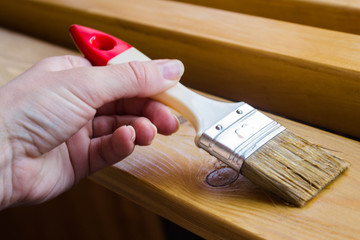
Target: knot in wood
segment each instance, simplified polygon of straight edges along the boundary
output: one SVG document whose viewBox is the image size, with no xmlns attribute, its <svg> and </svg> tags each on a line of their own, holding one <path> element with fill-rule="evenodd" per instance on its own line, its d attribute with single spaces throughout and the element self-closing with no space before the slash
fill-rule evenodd
<svg viewBox="0 0 360 240">
<path fill-rule="evenodd" d="M 233 169 L 231 168 L 222 168 L 220 169 L 212 171 L 214 172 L 209 173 L 206 179 L 207 184 L 208 184 L 213 187 L 219 187 L 229 185 L 237 180 L 239 176 L 239 173 Z"/>
</svg>

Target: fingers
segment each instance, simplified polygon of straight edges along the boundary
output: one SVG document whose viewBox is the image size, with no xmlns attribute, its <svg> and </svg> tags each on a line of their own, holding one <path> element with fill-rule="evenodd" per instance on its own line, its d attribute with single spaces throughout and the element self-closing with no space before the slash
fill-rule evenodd
<svg viewBox="0 0 360 240">
<path fill-rule="evenodd" d="M 151 123 L 151 121 L 146 118 L 142 117 L 128 116 L 102 116 L 100 117 L 96 117 L 93 122 L 93 137 L 99 137 L 107 135 L 112 134 L 119 128 L 124 125 L 132 126 L 135 132 L 136 136 L 134 143 L 138 145 L 150 145 L 157 132 L 157 129 L 155 125 Z"/>
<path fill-rule="evenodd" d="M 168 107 L 163 104 L 159 102 L 148 99 L 138 98 L 133 99 L 126 99 L 108 104 L 100 108 L 97 113 L 97 116 L 106 115 L 122 115 L 143 116 L 149 119 L 157 128 L 159 133 L 165 135 L 169 135 L 177 131 L 180 125 L 178 120 L 176 116 L 172 113 Z"/>
<path fill-rule="evenodd" d="M 147 118 L 130 116 L 99 116 L 94 119 L 93 126 L 93 138 L 91 141 L 89 149 L 89 172 L 90 174 L 100 169 L 113 164 L 125 158 L 133 152 L 135 145 L 150 145 L 155 136 L 157 131 L 155 126 Z M 130 125 L 123 125 L 128 124 Z"/>
<path fill-rule="evenodd" d="M 115 130 L 113 134 L 93 139 L 91 141 L 89 152 L 89 158 L 90 174 L 100 169 L 113 164 L 123 159 L 129 155 L 133 152 L 135 146 L 135 142 L 136 134 L 134 128 L 130 126 L 123 126 Z"/>
<path fill-rule="evenodd" d="M 143 97 L 149 97 L 157 94 L 173 86 L 179 80 L 183 73 L 184 67 L 180 61 L 176 60 L 165 60 L 161 61 L 135 62 L 102 67 L 80 68 L 76 68 L 58 72 L 59 75 L 67 75 L 67 80 L 62 83 L 75 95 L 94 108 L 98 108 L 105 104 L 122 98 Z"/>
<path fill-rule="evenodd" d="M 172 113 L 171 112 L 168 107 L 167 107 L 161 103 L 154 101 L 148 101 L 144 107 L 142 111 L 143 116 L 147 117 L 157 128 L 159 133 L 163 134 L 164 135 L 170 135 L 175 132 L 179 129 L 180 125 L 178 118 Z"/>
</svg>

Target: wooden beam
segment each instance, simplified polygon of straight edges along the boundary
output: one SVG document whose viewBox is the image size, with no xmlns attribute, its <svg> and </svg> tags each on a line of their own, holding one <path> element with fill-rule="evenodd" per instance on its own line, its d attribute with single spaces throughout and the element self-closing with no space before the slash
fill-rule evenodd
<svg viewBox="0 0 360 240">
<path fill-rule="evenodd" d="M 176 0 L 174 1 L 189 3 L 220 9 L 269 18 L 290 22 L 345 32 L 356 34 L 360 34 L 360 0 L 355 0 L 348 1 L 338 0 L 278 0 L 274 1 L 264 0 L 223 0 L 219 1 L 209 0 Z"/>
<path fill-rule="evenodd" d="M 9 208 L 0 212 L 1 238 L 17 240 L 24 239 L 42 239 L 61 240 L 68 239 L 105 240 L 124 239 L 131 240 L 135 239 L 158 240 L 166 240 L 163 230 L 162 219 L 153 213 L 141 207 L 129 200 L 101 186 L 90 180 L 87 179 L 82 181 L 76 186 L 69 191 L 52 200 L 40 205 L 29 206 L 23 207 Z"/>
<path fill-rule="evenodd" d="M 183 121 L 179 132 L 169 137 L 158 136 L 151 147 L 138 147 L 133 155 L 112 167 L 103 170 L 93 175 L 91 179 L 147 208 L 208 239 L 314 239 L 318 240 L 345 239 L 356 239 L 360 234 L 360 187 L 360 142 L 355 141 L 275 116 L 271 116 L 297 134 L 345 159 L 351 163 L 350 169 L 306 206 L 300 209 L 288 206 L 274 196 L 270 195 L 226 167 L 208 154 L 193 145 L 194 131 L 188 122 Z M 5 31 L 0 31 L 1 42 L 0 47 L 1 54 L 0 76 L 6 76 L 4 83 L 41 58 L 51 55 L 66 54 L 78 54 L 68 50 L 30 38 Z M 17 57 L 19 52 L 25 55 L 25 59 Z M 222 181 L 225 174 L 227 181 Z"/>
<path fill-rule="evenodd" d="M 340 133 L 359 138 L 360 106 L 360 36 L 321 29 L 230 12 L 168 1 L 128 0 L 117 1 L 113 0 L 86 0 L 70 1 L 48 0 L 43 2 L 3 0 L 0 4 L 0 20 L 4 25 L 68 46 L 74 46 L 66 33 L 70 24 L 77 23 L 96 28 L 117 36 L 129 42 L 153 58 L 179 58 L 185 63 L 186 72 L 182 81 L 188 86 L 236 101 L 243 100 L 260 109 L 265 110 L 316 126 Z"/>
</svg>

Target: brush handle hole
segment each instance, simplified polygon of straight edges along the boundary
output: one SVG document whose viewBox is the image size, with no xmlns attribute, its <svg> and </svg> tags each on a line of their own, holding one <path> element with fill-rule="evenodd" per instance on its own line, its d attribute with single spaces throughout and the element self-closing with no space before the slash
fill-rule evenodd
<svg viewBox="0 0 360 240">
<path fill-rule="evenodd" d="M 115 40 L 108 36 L 104 35 L 96 35 L 90 38 L 90 44 L 96 48 L 97 49 L 103 51 L 108 51 L 113 49 L 116 45 L 117 44 Z"/>
</svg>

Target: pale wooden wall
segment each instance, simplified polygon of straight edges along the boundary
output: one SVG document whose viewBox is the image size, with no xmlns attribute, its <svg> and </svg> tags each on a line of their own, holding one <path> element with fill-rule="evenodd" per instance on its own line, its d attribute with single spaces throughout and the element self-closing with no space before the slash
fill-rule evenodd
<svg viewBox="0 0 360 240">
<path fill-rule="evenodd" d="M 360 34 L 360 0 L 274 0 L 223 0 L 219 1 L 209 0 L 174 0 L 177 1 L 206 6 L 214 8 L 221 9 L 269 18 L 312 26 L 350 33 L 356 34 Z"/>
</svg>

